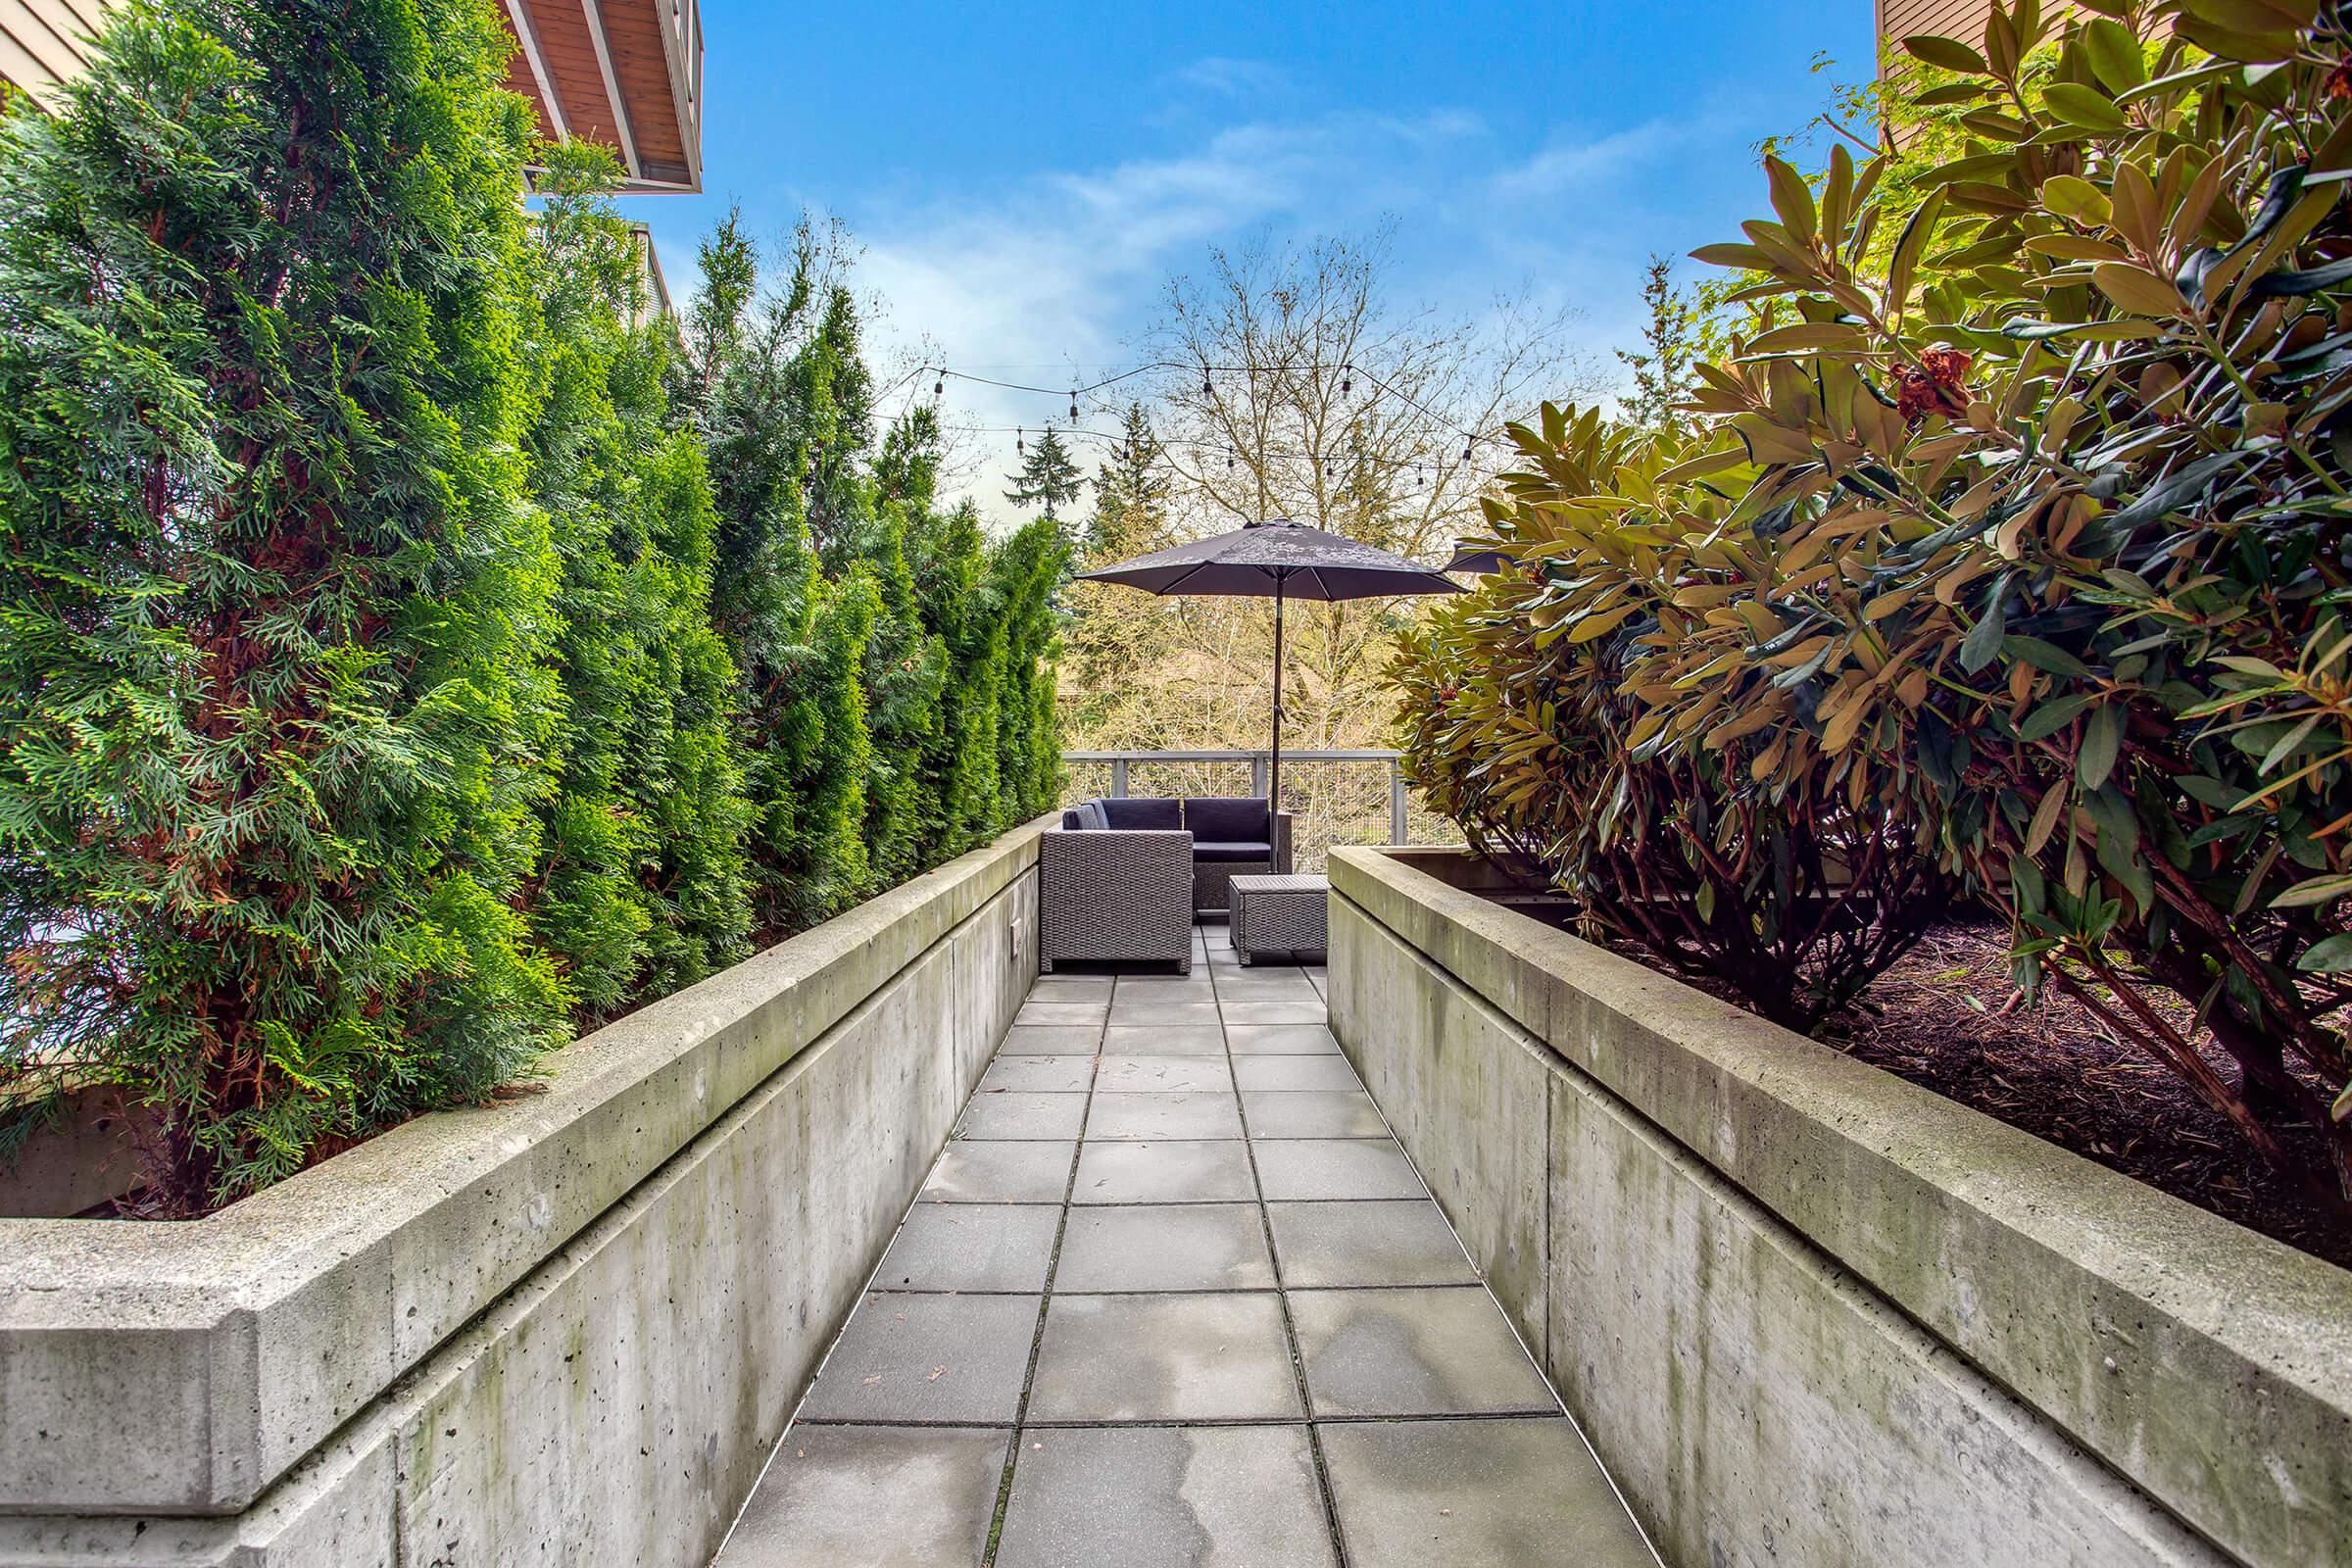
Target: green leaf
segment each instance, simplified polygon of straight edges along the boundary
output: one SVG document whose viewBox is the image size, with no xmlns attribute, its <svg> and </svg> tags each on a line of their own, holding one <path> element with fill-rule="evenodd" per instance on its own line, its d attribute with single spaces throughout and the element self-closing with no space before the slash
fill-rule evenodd
<svg viewBox="0 0 2352 1568">
<path fill-rule="evenodd" d="M 2290 908 L 2309 907 L 2329 904 L 2352 893 L 2352 875 L 2332 874 L 2305 880 L 2293 885 L 2271 901 L 2272 908 Z"/>
<path fill-rule="evenodd" d="M 2111 202 L 2107 195 L 2088 180 L 2070 174 L 2057 174 L 2044 181 L 2040 190 L 2042 201 L 2050 210 L 2082 225 L 2092 227 L 2104 226 L 2111 218 Z"/>
<path fill-rule="evenodd" d="M 2137 38 L 2119 22 L 2109 18 L 2097 18 L 2086 24 L 2082 34 L 2082 42 L 2094 74 L 2111 93 L 2123 93 L 2140 85 L 2147 79 L 2143 51 Z"/>
<path fill-rule="evenodd" d="M 2091 696 L 2079 694 L 2047 702 L 2034 709 L 2018 727 L 2020 739 L 2029 742 L 2035 742 L 2054 734 L 2074 721 L 2092 700 Z"/>
<path fill-rule="evenodd" d="M 2020 635 L 2008 635 L 2002 639 L 2002 650 L 2011 657 L 2044 672 L 2079 679 L 2087 679 L 2090 673 L 2089 669 L 2071 654 L 2041 639 Z"/>
<path fill-rule="evenodd" d="M 2182 313 L 2184 304 L 2176 287 L 2169 281 L 2135 265 L 2127 263 L 2099 263 L 2093 269 L 2092 277 L 2099 290 L 2123 310 L 2144 316 L 2177 318 Z"/>
<path fill-rule="evenodd" d="M 1934 235 L 1947 200 L 1947 190 L 1938 188 L 1928 196 L 1908 220 L 1891 256 L 1888 271 L 1887 298 L 1898 313 L 1905 307 L 1917 266 Z"/>
<path fill-rule="evenodd" d="M 1791 166 L 1777 157 L 1767 156 L 1764 161 L 1773 205 L 1785 227 L 1800 243 L 1809 244 L 1817 234 L 1818 215 L 1811 189 L 1802 175 Z"/>
<path fill-rule="evenodd" d="M 1985 668 L 1999 653 L 2005 622 L 2003 596 L 2008 581 L 2005 577 L 1996 584 L 1984 612 L 1962 643 L 1959 657 L 1962 669 L 1972 675 Z"/>
<path fill-rule="evenodd" d="M 1901 47 L 1915 58 L 1941 69 L 1974 75 L 1989 75 L 1989 67 L 1983 55 L 1967 44 L 1952 38 L 1932 34 L 1916 34 L 1901 39 Z"/>
<path fill-rule="evenodd" d="M 2340 972 L 2352 969 L 2352 933 L 2338 933 L 2323 939 L 2304 951 L 2295 960 L 2295 967 L 2306 972 Z"/>
<path fill-rule="evenodd" d="M 2106 781 L 2115 766 L 2125 730 L 2123 707 L 2113 704 L 2098 708 L 2086 724 L 2077 759 L 2077 778 L 2083 791 L 2095 790 Z"/>
<path fill-rule="evenodd" d="M 2052 82 L 2045 87 L 2043 94 L 2045 104 L 2072 123 L 2104 132 L 2117 132 L 2129 128 L 2130 122 L 2114 102 L 2093 88 L 2076 83 Z"/>
</svg>

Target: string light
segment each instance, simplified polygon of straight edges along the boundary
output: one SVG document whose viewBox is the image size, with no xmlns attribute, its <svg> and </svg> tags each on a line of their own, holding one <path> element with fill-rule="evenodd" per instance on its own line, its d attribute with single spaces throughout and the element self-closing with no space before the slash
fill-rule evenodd
<svg viewBox="0 0 2352 1568">
<path fill-rule="evenodd" d="M 1016 431 L 1016 453 L 1025 455 L 1025 429 Z"/>
<path fill-rule="evenodd" d="M 1117 370 L 1097 381 L 1068 388 L 1070 421 L 1074 427 L 1081 416 L 1081 398 L 1139 375 L 1188 368 L 1177 362 L 1155 361 Z M 934 374 L 934 398 L 944 397 L 944 380 L 950 375 L 981 385 L 1018 392 L 1054 395 L 1060 390 L 993 378 L 942 367 L 918 366 L 893 386 L 892 391 L 926 370 Z M 1402 389 L 1385 382 L 1377 373 L 1367 371 L 1368 397 L 1389 394 L 1443 430 L 1451 422 Z M 1202 399 L 1215 397 L 1212 372 L 1219 370 L 1248 372 L 1253 379 L 1264 367 L 1255 365 L 1222 366 L 1200 364 Z M 1494 438 L 1464 430 L 1465 442 L 1461 462 L 1474 463 L 1479 442 Z M 1342 397 L 1352 396 L 1353 363 L 1343 362 L 1340 389 Z M 1025 441 L 1015 444 L 1025 453 Z"/>
</svg>

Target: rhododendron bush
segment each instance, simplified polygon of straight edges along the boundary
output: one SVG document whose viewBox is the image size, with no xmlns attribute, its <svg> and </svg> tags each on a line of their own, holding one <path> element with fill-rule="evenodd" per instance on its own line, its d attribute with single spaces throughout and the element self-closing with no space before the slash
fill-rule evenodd
<svg viewBox="0 0 2352 1568">
<path fill-rule="evenodd" d="M 1513 433 L 1526 462 L 1487 508 L 1508 568 L 1435 613 L 1398 660 L 1411 773 L 1481 848 L 1576 894 L 1593 926 L 1727 979 L 1770 1013 L 1801 1019 L 1850 995 L 1954 899 L 1977 899 L 2008 915 L 2019 987 L 2067 993 L 2174 1069 L 2269 1157 L 2345 1213 L 2352 1181 L 2344 1004 L 2352 999 L 2352 27 L 2291 0 L 2101 1 L 2059 20 L 2026 2 L 1994 13 L 1981 40 L 1907 39 L 1934 77 L 1917 102 L 1958 115 L 1966 143 L 1928 171 L 1835 153 L 1817 180 L 1767 159 L 1774 216 L 1698 257 L 1743 273 L 1747 326 L 1700 377 L 1684 428 L 1636 431 L 1556 408 Z M 1779 961 L 1797 1006 L 1751 978 L 1758 949 Z"/>
</svg>

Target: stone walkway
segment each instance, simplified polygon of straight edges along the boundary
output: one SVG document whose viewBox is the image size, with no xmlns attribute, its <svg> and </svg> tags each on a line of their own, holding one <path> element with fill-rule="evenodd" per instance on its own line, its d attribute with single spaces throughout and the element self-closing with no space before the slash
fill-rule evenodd
<svg viewBox="0 0 2352 1568">
<path fill-rule="evenodd" d="M 1655 1568 L 1653 1557 L 1326 1029 L 1320 969 L 1238 964 L 1220 926 L 1200 934 L 1194 974 L 1041 977 L 717 1559 L 718 1568 L 869 1568 L 995 1563 L 996 1568 L 1150 1568 L 1153 1565 Z"/>
</svg>

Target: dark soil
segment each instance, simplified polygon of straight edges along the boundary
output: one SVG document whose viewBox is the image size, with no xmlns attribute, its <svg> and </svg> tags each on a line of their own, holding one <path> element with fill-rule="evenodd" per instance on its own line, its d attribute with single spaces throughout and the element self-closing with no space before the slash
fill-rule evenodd
<svg viewBox="0 0 2352 1568">
<path fill-rule="evenodd" d="M 1958 920 L 1934 929 L 1851 1006 L 1815 1032 L 1824 1043 L 2079 1154 L 2335 1264 L 2352 1269 L 2352 1240 L 2242 1140 L 2226 1118 L 2199 1101 L 2170 1068 L 2111 1035 L 2090 1009 L 2048 989 L 2032 1008 L 2024 1005 L 2010 985 L 2006 928 L 1994 921 Z M 2234 1078 L 2235 1064 L 2209 1043 L 2204 1051 L 2226 1078 Z M 1724 988 L 1699 981 L 1700 987 L 1737 1004 Z M 2188 1009 L 2167 1008 L 2185 1029 Z"/>
<path fill-rule="evenodd" d="M 2352 1267 L 2352 1241 L 2244 1142 L 2228 1120 L 2197 1099 L 2172 1069 L 2112 1036 L 2088 1008 L 2047 991 L 2031 1009 L 2016 1003 L 2009 981 L 2005 927 L 1987 923 L 1945 926 L 1933 932 L 1819 1036 L 1858 1057 L 2118 1171 L 2343 1267 Z M 2205 1053 L 2226 1078 L 2236 1072 L 2227 1055 L 2208 1044 Z"/>
</svg>

